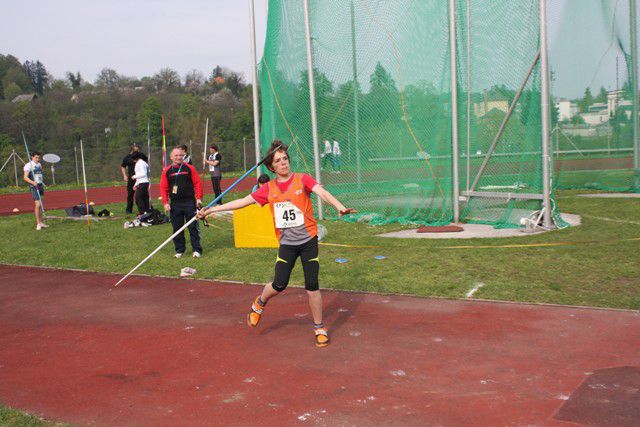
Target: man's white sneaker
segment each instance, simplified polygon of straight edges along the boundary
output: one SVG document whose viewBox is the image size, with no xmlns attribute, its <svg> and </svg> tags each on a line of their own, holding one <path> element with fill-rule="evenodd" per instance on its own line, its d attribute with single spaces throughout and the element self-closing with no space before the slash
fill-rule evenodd
<svg viewBox="0 0 640 427">
<path fill-rule="evenodd" d="M 197 251 L 194 251 L 193 254 L 193 258 L 199 258 L 201 257 L 201 253 Z"/>
<path fill-rule="evenodd" d="M 48 225 L 44 223 L 41 223 L 39 224 L 41 228 L 46 228 L 50 227 Z"/>
<path fill-rule="evenodd" d="M 177 257 L 177 259 L 182 257 L 183 253 L 177 253 L 173 256 L 175 256 L 176 259 Z"/>
<path fill-rule="evenodd" d="M 41 230 L 42 228 L 41 224 L 37 224 L 36 229 L 37 230 Z"/>
</svg>

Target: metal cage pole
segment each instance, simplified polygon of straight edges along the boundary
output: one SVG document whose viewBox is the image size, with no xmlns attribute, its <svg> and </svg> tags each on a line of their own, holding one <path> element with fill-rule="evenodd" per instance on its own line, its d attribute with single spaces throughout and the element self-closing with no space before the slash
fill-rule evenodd
<svg viewBox="0 0 640 427">
<path fill-rule="evenodd" d="M 359 115 L 359 103 L 358 98 L 359 92 L 358 88 L 357 71 L 356 37 L 355 30 L 355 14 L 353 0 L 350 2 L 351 24 L 352 58 L 353 90 L 354 104 L 354 142 L 356 149 L 356 164 L 357 186 L 360 191 L 362 185 L 362 181 L 361 158 L 359 142 L 360 142 Z"/>
<path fill-rule="evenodd" d="M 12 152 L 13 161 L 14 165 L 14 173 L 16 185 L 16 189 L 17 188 L 19 187 L 18 180 L 17 165 L 16 161 L 16 157 L 15 148 Z"/>
<path fill-rule="evenodd" d="M 452 134 L 452 153 L 453 197 L 453 223 L 459 223 L 459 195 L 458 144 L 458 119 L 457 96 L 457 57 L 455 13 L 455 0 L 449 0 L 449 28 L 450 32 L 449 36 L 451 64 L 451 96 Z"/>
<path fill-rule="evenodd" d="M 633 134 L 634 148 L 635 190 L 640 192 L 640 159 L 639 142 L 638 105 L 639 101 L 638 94 L 638 59 L 637 9 L 636 0 L 630 0 L 629 4 L 630 16 L 631 57 L 631 70 L 633 109 Z"/>
<path fill-rule="evenodd" d="M 245 173 L 247 169 L 246 166 L 246 137 L 243 137 L 243 170 Z"/>
<path fill-rule="evenodd" d="M 313 71 L 310 30 L 308 0 L 303 0 L 304 11 L 305 29 L 306 46 L 308 73 L 309 89 L 310 106 L 312 130 L 314 156 L 315 176 L 317 182 L 321 185 L 321 180 L 319 156 L 317 120 L 315 89 Z M 323 215 L 322 200 L 318 197 L 318 218 L 322 221 Z"/>
<path fill-rule="evenodd" d="M 74 146 L 74 152 L 75 166 L 76 180 L 78 187 L 80 184 L 79 177 L 78 164 L 77 153 L 77 149 L 75 145 Z"/>
<path fill-rule="evenodd" d="M 549 134 L 549 121 L 550 117 L 549 110 L 549 79 L 547 37 L 546 0 L 540 0 L 540 59 L 541 91 L 542 135 L 541 142 L 542 146 L 543 180 L 543 200 L 544 216 L 543 223 L 545 227 L 550 228 L 552 225 L 552 217 L 550 195 L 550 168 L 549 145 L 550 141 Z"/>
<path fill-rule="evenodd" d="M 260 122 L 259 124 L 260 117 L 259 113 L 258 90 L 257 63 L 256 45 L 255 24 L 254 0 L 249 0 L 250 12 L 250 30 L 251 44 L 252 66 L 252 86 L 253 108 L 254 129 L 255 141 L 255 153 L 256 163 L 260 162 Z M 260 168 L 256 168 L 256 176 L 260 177 Z"/>
<path fill-rule="evenodd" d="M 466 172 L 466 188 L 469 192 L 470 178 L 470 151 L 471 153 L 470 144 L 471 140 L 470 136 L 471 126 L 471 84 L 470 63 L 471 59 L 470 50 L 471 49 L 470 38 L 471 23 L 470 16 L 470 0 L 467 0 L 466 5 L 466 35 L 467 49 L 466 56 L 467 60 L 466 64 L 467 72 L 467 126 L 466 134 L 467 140 L 467 150 L 466 157 L 467 155 Z"/>
</svg>

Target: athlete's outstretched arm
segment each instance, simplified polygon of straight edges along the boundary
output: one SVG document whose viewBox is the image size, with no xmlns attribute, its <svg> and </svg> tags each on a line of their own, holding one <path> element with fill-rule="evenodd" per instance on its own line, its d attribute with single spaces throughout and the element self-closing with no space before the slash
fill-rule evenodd
<svg viewBox="0 0 640 427">
<path fill-rule="evenodd" d="M 347 208 L 338 200 L 330 193 L 319 184 L 318 184 L 313 187 L 312 192 L 318 195 L 321 199 L 330 204 L 339 212 L 339 217 L 344 215 L 354 213 L 358 211 L 352 208 Z"/>
<path fill-rule="evenodd" d="M 219 205 L 215 205 L 207 209 L 203 209 L 198 212 L 198 217 L 201 219 L 206 217 L 206 216 L 216 212 L 229 211 L 243 208 L 252 204 L 256 203 L 256 202 L 251 195 L 249 195 L 241 199 L 237 199 L 230 202 Z"/>
</svg>

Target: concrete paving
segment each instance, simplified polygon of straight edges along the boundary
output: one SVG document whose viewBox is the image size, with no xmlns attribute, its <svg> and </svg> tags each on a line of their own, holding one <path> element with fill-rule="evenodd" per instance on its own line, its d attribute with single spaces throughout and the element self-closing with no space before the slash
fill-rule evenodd
<svg viewBox="0 0 640 427">
<path fill-rule="evenodd" d="M 434 233 L 417 233 L 417 229 L 404 230 L 377 235 L 380 237 L 401 238 L 436 239 L 460 239 L 483 238 L 524 237 L 543 233 L 548 231 L 540 229 L 534 232 L 526 232 L 522 229 L 507 228 L 505 229 L 497 229 L 490 225 L 478 224 L 460 224 L 465 230 L 460 232 Z M 581 216 L 573 214 L 561 214 L 563 220 L 573 226 L 577 226 L 581 224 Z"/>
</svg>

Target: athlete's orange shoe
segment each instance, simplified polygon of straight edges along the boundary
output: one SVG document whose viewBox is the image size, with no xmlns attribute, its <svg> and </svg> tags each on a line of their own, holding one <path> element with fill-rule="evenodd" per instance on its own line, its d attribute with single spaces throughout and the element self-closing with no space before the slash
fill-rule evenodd
<svg viewBox="0 0 640 427">
<path fill-rule="evenodd" d="M 259 322 L 264 309 L 264 304 L 260 304 L 260 297 L 258 296 L 253 303 L 251 307 L 251 310 L 247 316 L 247 321 L 248 325 L 252 327 L 256 327 Z"/>
<path fill-rule="evenodd" d="M 327 328 L 326 330 L 323 326 L 322 328 L 315 328 L 314 327 L 316 347 L 324 347 L 328 346 L 330 341 L 329 338 Z"/>
</svg>

